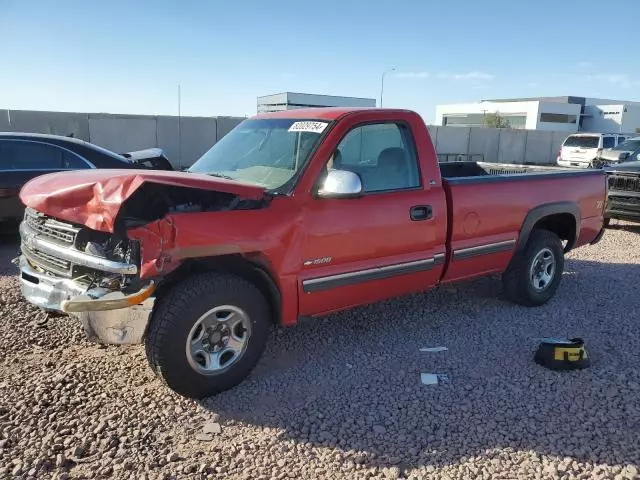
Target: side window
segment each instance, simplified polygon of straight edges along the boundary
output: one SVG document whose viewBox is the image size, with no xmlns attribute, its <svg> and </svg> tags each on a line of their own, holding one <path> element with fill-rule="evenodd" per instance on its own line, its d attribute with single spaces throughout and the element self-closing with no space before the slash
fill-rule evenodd
<svg viewBox="0 0 640 480">
<path fill-rule="evenodd" d="M 62 168 L 67 169 L 86 169 L 90 168 L 88 164 L 76 155 L 70 152 L 63 150 L 62 156 L 63 166 Z"/>
<path fill-rule="evenodd" d="M 615 145 L 615 138 L 610 136 L 606 136 L 604 137 L 603 138 L 603 148 L 613 148 Z"/>
<path fill-rule="evenodd" d="M 2 141 L 2 156 L 0 159 L 0 168 L 4 170 L 56 170 L 62 168 L 62 156 L 63 150 L 51 145 L 26 141 L 12 140 Z"/>
<path fill-rule="evenodd" d="M 420 181 L 417 157 L 412 136 L 409 128 L 401 124 L 390 123 L 367 125 L 353 129 L 345 136 L 338 146 L 333 162 L 333 168 L 349 170 L 359 174 L 365 192 L 375 192 L 420 187 Z"/>
<path fill-rule="evenodd" d="M 617 138 L 617 145 L 621 144 L 622 143 L 626 140 L 626 137 L 622 136 L 621 136 Z"/>
</svg>

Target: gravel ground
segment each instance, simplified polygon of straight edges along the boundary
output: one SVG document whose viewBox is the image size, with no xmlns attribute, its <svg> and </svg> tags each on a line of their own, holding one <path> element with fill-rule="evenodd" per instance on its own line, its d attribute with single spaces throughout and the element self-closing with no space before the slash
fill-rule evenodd
<svg viewBox="0 0 640 480">
<path fill-rule="evenodd" d="M 85 342 L 78 324 L 67 318 L 59 318 L 41 330 L 30 325 L 37 311 L 21 300 L 9 260 L 18 248 L 10 243 L 0 247 L 0 415 L 0 478 L 323 478 L 497 478 L 612 478 L 637 478 L 640 461 L 640 335 L 638 282 L 640 267 L 640 229 L 624 225 L 608 232 L 600 244 L 571 252 L 559 294 L 545 307 L 530 310 L 500 301 L 500 282 L 489 278 L 360 309 L 274 333 L 266 355 L 249 380 L 233 390 L 201 403 L 183 400 L 165 388 L 147 368 L 142 347 L 102 347 Z M 578 372 L 553 372 L 539 367 L 531 360 L 539 336 L 583 336 L 592 359 L 592 368 Z M 450 381 L 430 387 L 420 384 L 420 372 L 447 373 Z M 446 345 L 449 351 L 434 353 L 419 352 L 420 347 Z"/>
</svg>

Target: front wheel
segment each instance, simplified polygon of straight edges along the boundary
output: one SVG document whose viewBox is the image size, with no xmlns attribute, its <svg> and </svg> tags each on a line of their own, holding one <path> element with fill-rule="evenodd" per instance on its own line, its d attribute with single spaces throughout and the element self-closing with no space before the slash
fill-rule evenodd
<svg viewBox="0 0 640 480">
<path fill-rule="evenodd" d="M 230 389 L 243 381 L 250 373 L 263 353 L 271 326 L 269 304 L 258 288 L 242 278 L 229 274 L 210 272 L 191 277 L 173 287 L 160 299 L 153 313 L 146 339 L 146 355 L 151 368 L 172 390 L 188 398 L 199 399 Z"/>
<path fill-rule="evenodd" d="M 562 243 L 559 237 L 552 232 L 540 229 L 532 232 L 523 252 L 513 259 L 507 270 L 503 275 L 503 282 L 505 293 L 508 299 L 518 304 L 531 307 L 543 305 L 553 297 L 561 281 L 564 265 L 564 255 Z"/>
</svg>

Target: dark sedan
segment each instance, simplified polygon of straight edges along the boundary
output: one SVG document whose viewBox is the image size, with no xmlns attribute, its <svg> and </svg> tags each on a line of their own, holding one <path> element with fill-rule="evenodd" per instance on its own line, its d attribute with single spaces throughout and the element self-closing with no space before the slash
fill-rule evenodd
<svg viewBox="0 0 640 480">
<path fill-rule="evenodd" d="M 607 207 L 605 215 L 607 223 L 612 219 L 617 219 L 635 222 L 640 222 L 640 161 L 633 161 L 629 162 L 624 162 L 614 166 L 604 167 L 608 178 L 608 198 Z"/>
<path fill-rule="evenodd" d="M 75 138 L 52 135 L 29 133 L 0 133 L 0 222 L 18 220 L 23 216 L 24 208 L 19 199 L 18 195 L 21 188 L 28 180 L 40 175 L 57 171 L 97 168 L 147 168 L 163 170 L 173 170 L 172 166 L 161 150 L 156 148 L 134 152 L 118 154 L 93 144 Z"/>
</svg>

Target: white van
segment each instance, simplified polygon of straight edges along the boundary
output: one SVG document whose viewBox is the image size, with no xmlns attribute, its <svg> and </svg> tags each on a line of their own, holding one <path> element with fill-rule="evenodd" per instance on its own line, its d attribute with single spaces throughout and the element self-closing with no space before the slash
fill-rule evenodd
<svg viewBox="0 0 640 480">
<path fill-rule="evenodd" d="M 627 139 L 630 135 L 616 134 L 580 133 L 569 135 L 565 140 L 562 145 L 557 157 L 557 165 L 564 167 L 593 168 L 593 161 L 604 151 L 615 147 Z"/>
</svg>

